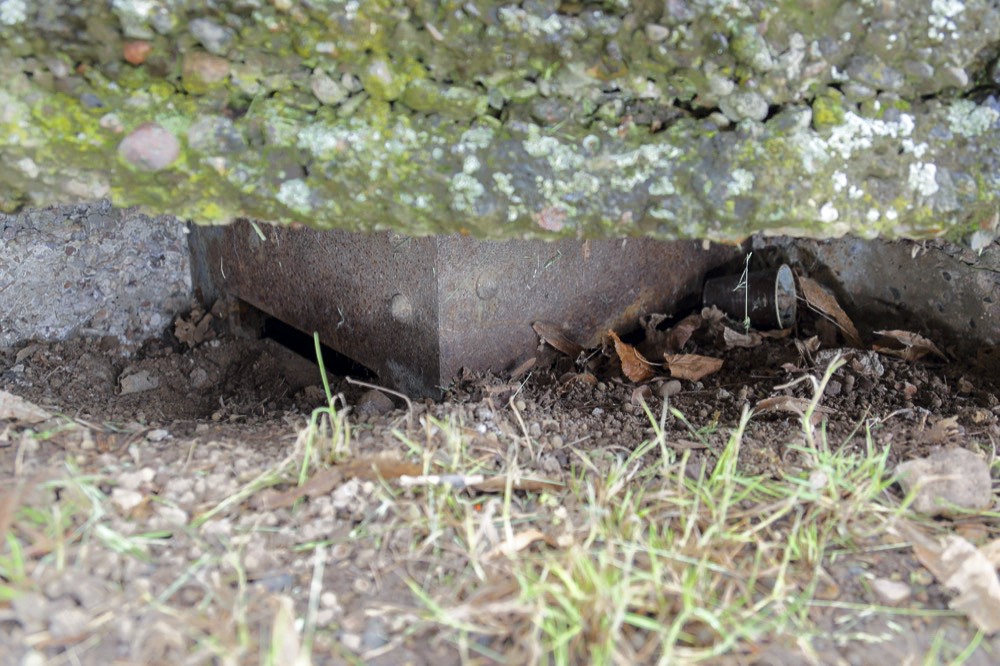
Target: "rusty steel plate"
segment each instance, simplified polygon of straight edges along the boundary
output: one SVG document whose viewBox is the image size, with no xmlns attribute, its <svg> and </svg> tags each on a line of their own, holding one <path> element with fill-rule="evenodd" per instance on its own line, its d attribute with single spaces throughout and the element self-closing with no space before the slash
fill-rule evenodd
<svg viewBox="0 0 1000 666">
<path fill-rule="evenodd" d="M 436 396 L 461 368 L 506 370 L 531 356 L 539 343 L 531 323 L 542 320 L 562 327 L 568 335 L 584 345 L 597 344 L 608 329 L 623 331 L 635 327 L 641 314 L 671 311 L 681 299 L 699 293 L 705 272 L 733 257 L 736 249 L 716 246 L 704 250 L 700 242 L 667 242 L 644 239 L 576 241 L 485 241 L 456 236 L 412 238 L 393 233 L 368 234 L 253 225 L 240 221 L 226 227 L 191 227 L 191 247 L 195 288 L 207 302 L 224 295 L 236 297 L 308 334 L 317 331 L 324 343 L 376 372 L 384 383 L 414 396 Z"/>
</svg>

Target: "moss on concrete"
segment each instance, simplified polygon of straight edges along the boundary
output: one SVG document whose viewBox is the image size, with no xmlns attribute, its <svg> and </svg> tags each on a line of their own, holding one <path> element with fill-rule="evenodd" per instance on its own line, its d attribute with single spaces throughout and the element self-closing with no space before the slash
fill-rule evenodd
<svg viewBox="0 0 1000 666">
<path fill-rule="evenodd" d="M 823 21 L 815 20 L 812 3 L 607 2 L 597 5 L 561 4 L 351 2 L 282 0 L 257 6 L 223 0 L 209 10 L 144 0 L 115 0 L 109 3 L 0 0 L 0 158 L 0 209 L 112 195 L 115 202 L 219 224 L 239 215 L 324 228 L 395 229 L 408 234 L 459 232 L 490 238 L 633 235 L 738 239 L 759 230 L 807 235 L 976 236 L 981 242 L 1000 180 L 999 104 L 987 93 L 1000 29 L 998 11 L 984 0 L 920 3 L 890 10 L 863 2 L 825 3 Z M 120 151 L 122 141 L 151 124 L 169 133 L 169 140 Z"/>
</svg>

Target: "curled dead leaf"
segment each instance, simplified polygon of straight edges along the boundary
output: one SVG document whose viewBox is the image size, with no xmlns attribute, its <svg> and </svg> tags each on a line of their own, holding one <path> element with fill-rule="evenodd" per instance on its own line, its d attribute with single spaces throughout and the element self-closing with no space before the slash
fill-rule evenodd
<svg viewBox="0 0 1000 666">
<path fill-rule="evenodd" d="M 851 319 L 841 307 L 834 296 L 824 287 L 810 278 L 799 275 L 798 279 L 799 289 L 809 306 L 815 310 L 833 319 L 849 344 L 856 347 L 860 347 L 861 343 L 859 334 Z"/>
<path fill-rule="evenodd" d="M 758 346 L 762 343 L 761 335 L 755 331 L 749 331 L 746 333 L 740 333 L 728 327 L 724 327 L 723 332 L 723 341 L 726 349 L 731 349 L 736 347 L 745 348 L 752 348 Z"/>
<path fill-rule="evenodd" d="M 633 382 L 640 382 L 645 380 L 654 375 L 652 364 L 647 360 L 632 346 L 622 341 L 614 331 L 609 331 L 608 334 L 613 340 L 616 352 L 621 362 L 622 369 L 623 373 Z"/>
<path fill-rule="evenodd" d="M 0 420 L 10 419 L 29 424 L 38 423 L 50 419 L 53 415 L 46 410 L 20 397 L 5 391 L 0 391 Z"/>
<path fill-rule="evenodd" d="M 917 559 L 945 586 L 957 592 L 956 596 L 950 601 L 949 606 L 966 614 L 973 624 L 984 633 L 991 634 L 1000 630 L 1000 580 L 988 554 L 963 538 L 953 534 L 940 539 L 934 539 L 910 523 L 902 522 L 890 528 L 910 541 Z"/>
<path fill-rule="evenodd" d="M 693 381 L 697 381 L 706 376 L 720 370 L 723 365 L 722 359 L 693 354 L 664 354 L 664 361 L 672 376 Z"/>
<path fill-rule="evenodd" d="M 542 541 L 551 547 L 558 547 L 557 541 L 536 528 L 531 528 L 514 534 L 512 539 L 503 541 L 485 555 L 486 560 L 494 558 L 500 555 L 511 556 L 529 547 L 536 542 Z"/>
<path fill-rule="evenodd" d="M 918 360 L 929 353 L 933 353 L 945 361 L 949 358 L 929 339 L 916 333 L 900 330 L 881 330 L 874 333 L 885 339 L 891 346 L 880 344 L 873 345 L 873 349 L 880 353 L 897 356 L 911 362 Z"/>
<path fill-rule="evenodd" d="M 581 345 L 569 339 L 558 326 L 544 321 L 537 321 L 532 324 L 533 330 L 538 334 L 542 341 L 566 355 L 574 358 L 580 354 L 584 349 Z"/>
<path fill-rule="evenodd" d="M 754 413 L 759 413 L 771 411 L 781 411 L 793 413 L 799 416 L 803 416 L 811 403 L 811 400 L 785 395 L 780 395 L 763 399 L 758 402 L 754 409 Z M 823 416 L 835 412 L 832 409 L 818 405 L 812 413 L 812 422 L 815 423 L 822 419 Z"/>
<path fill-rule="evenodd" d="M 696 331 L 701 327 L 703 320 L 701 314 L 695 313 L 686 317 L 669 329 L 666 340 L 666 352 L 671 353 L 676 353 L 680 351 L 693 334 Z"/>
</svg>

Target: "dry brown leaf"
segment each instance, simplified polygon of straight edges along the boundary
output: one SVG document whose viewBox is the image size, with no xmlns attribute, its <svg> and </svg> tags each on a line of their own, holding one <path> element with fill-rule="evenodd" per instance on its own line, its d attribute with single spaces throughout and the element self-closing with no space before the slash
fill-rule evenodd
<svg viewBox="0 0 1000 666">
<path fill-rule="evenodd" d="M 760 334 L 755 331 L 751 331 L 747 333 L 740 333 L 728 327 L 724 327 L 723 332 L 723 341 L 726 349 L 731 349 L 735 347 L 746 348 L 752 348 L 760 345 L 762 341 Z"/>
<path fill-rule="evenodd" d="M 458 474 L 431 474 L 427 475 L 402 475 L 397 478 L 399 484 L 404 487 L 425 486 L 450 486 L 454 488 L 465 488 L 482 492 L 505 492 L 507 485 L 507 477 L 503 475 L 488 478 L 481 474 L 464 475 Z M 521 478 L 513 478 L 511 482 L 511 489 L 526 492 L 557 492 L 563 489 L 563 485 L 557 482 L 545 479 Z"/>
<path fill-rule="evenodd" d="M 568 338 L 559 327 L 553 324 L 541 321 L 537 321 L 532 324 L 533 329 L 543 341 L 564 354 L 573 358 L 577 357 L 584 349 L 582 346 Z"/>
<path fill-rule="evenodd" d="M 194 307 L 186 317 L 178 317 L 174 324 L 174 333 L 178 340 L 193 348 L 212 336 L 211 324 L 214 319 L 212 313 L 205 313 L 201 307 Z"/>
<path fill-rule="evenodd" d="M 942 445 L 956 438 L 961 435 L 963 431 L 962 427 L 958 423 L 958 416 L 951 416 L 953 417 L 943 418 L 938 421 L 929 429 L 923 433 L 922 441 L 932 445 Z"/>
<path fill-rule="evenodd" d="M 706 376 L 720 370 L 723 365 L 722 359 L 693 354 L 664 354 L 664 361 L 672 376 L 693 381 L 697 381 Z"/>
<path fill-rule="evenodd" d="M 682 440 L 669 441 L 665 444 L 670 448 L 684 450 L 697 450 L 710 448 L 707 444 L 701 442 L 697 442 L 681 439 Z"/>
<path fill-rule="evenodd" d="M 669 329 L 666 338 L 666 352 L 671 353 L 676 353 L 680 351 L 693 334 L 696 331 L 701 327 L 703 320 L 700 314 L 695 313 L 686 317 Z"/>
<path fill-rule="evenodd" d="M 302 652 L 301 637 L 296 626 L 296 615 L 292 599 L 286 595 L 279 595 L 271 599 L 276 609 L 272 624 L 271 640 L 269 655 L 274 658 L 273 663 L 297 666 L 307 666 L 312 663 L 307 653 Z"/>
<path fill-rule="evenodd" d="M 298 500 L 305 497 L 317 497 L 328 493 L 338 486 L 344 479 L 355 478 L 370 480 L 379 479 L 396 480 L 405 475 L 414 476 L 420 475 L 423 471 L 420 465 L 389 458 L 360 458 L 341 465 L 330 467 L 319 471 L 304 484 L 285 491 L 270 490 L 262 493 L 260 501 L 267 510 L 290 507 Z"/>
<path fill-rule="evenodd" d="M 11 419 L 23 423 L 32 424 L 41 422 L 52 418 L 52 414 L 38 406 L 20 397 L 4 391 L 0 391 L 0 420 Z"/>
<path fill-rule="evenodd" d="M 832 318 L 844 335 L 849 344 L 856 347 L 861 347 L 860 336 L 853 322 L 840 306 L 835 297 L 825 288 L 810 278 L 799 275 L 798 280 L 799 288 L 808 305 L 814 309 Z"/>
<path fill-rule="evenodd" d="M 791 328 L 787 328 L 783 329 L 779 329 L 764 331 L 758 331 L 759 335 L 765 338 L 776 339 L 780 339 L 788 337 L 791 333 L 793 329 Z"/>
<path fill-rule="evenodd" d="M 760 400 L 754 408 L 754 412 L 758 413 L 770 411 L 781 411 L 790 412 L 802 417 L 812 400 L 785 395 L 780 395 Z M 834 413 L 832 409 L 818 405 L 813 412 L 812 418 L 813 422 L 819 421 L 823 415 Z"/>
<path fill-rule="evenodd" d="M 559 377 L 559 383 L 565 386 L 571 383 L 576 382 L 591 386 L 596 386 L 599 382 L 596 376 L 592 373 L 588 371 L 578 373 L 576 372 L 568 372 Z"/>
<path fill-rule="evenodd" d="M 1000 630 L 1000 580 L 987 554 L 963 538 L 953 534 L 940 539 L 934 539 L 913 525 L 901 522 L 892 528 L 911 542 L 917 559 L 945 586 L 958 592 L 948 605 L 966 614 L 975 626 L 986 634 L 991 634 Z"/>
<path fill-rule="evenodd" d="M 644 358 L 634 347 L 626 343 L 622 342 L 618 335 L 613 331 L 609 331 L 608 334 L 613 340 L 616 352 L 621 362 L 622 370 L 625 375 L 633 382 L 641 382 L 651 377 L 654 373 L 651 363 Z"/>
<path fill-rule="evenodd" d="M 703 308 L 700 314 L 704 322 L 711 326 L 716 325 L 723 321 L 726 317 L 725 313 L 716 306 L 713 305 L 708 307 Z"/>
<path fill-rule="evenodd" d="M 511 379 L 516 380 L 533 368 L 537 362 L 537 358 L 533 356 L 520 363 L 514 370 L 511 371 Z"/>
<path fill-rule="evenodd" d="M 557 492 L 564 489 L 563 485 L 552 480 L 523 478 L 519 479 L 512 479 L 511 486 L 513 490 L 528 492 Z M 506 489 L 507 480 L 505 476 L 501 475 L 499 476 L 491 477 L 478 482 L 469 484 L 469 488 L 483 492 L 504 492 Z"/>
<path fill-rule="evenodd" d="M 933 353 L 945 361 L 949 359 L 931 340 L 918 334 L 901 330 L 881 330 L 874 333 L 902 346 L 902 348 L 892 347 L 877 344 L 872 346 L 876 352 L 897 356 L 911 362 L 915 361 L 929 353 Z"/>
<path fill-rule="evenodd" d="M 485 555 L 485 559 L 492 559 L 500 555 L 511 556 L 529 547 L 534 543 L 541 541 L 552 547 L 558 546 L 556 540 L 536 528 L 531 528 L 514 534 L 512 539 L 503 541 Z"/>
</svg>

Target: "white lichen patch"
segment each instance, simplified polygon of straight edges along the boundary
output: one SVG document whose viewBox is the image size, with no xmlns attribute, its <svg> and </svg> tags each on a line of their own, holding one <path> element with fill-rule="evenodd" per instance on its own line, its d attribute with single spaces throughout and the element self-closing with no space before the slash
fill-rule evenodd
<svg viewBox="0 0 1000 666">
<path fill-rule="evenodd" d="M 461 212 L 470 212 L 474 211 L 476 200 L 484 194 L 485 189 L 481 183 L 476 178 L 463 172 L 453 175 L 450 181 L 450 188 L 453 194 L 452 201 L 452 206 L 454 210 Z"/>
<path fill-rule="evenodd" d="M 911 154 L 920 160 L 923 156 L 929 148 L 928 144 L 924 142 L 915 143 L 912 139 L 904 139 L 901 144 L 905 153 Z"/>
<path fill-rule="evenodd" d="M 23 0 L 0 0 L 0 24 L 11 26 L 24 22 L 27 17 L 27 3 Z"/>
<path fill-rule="evenodd" d="M 826 144 L 821 138 L 810 132 L 798 132 L 789 137 L 788 142 L 799 154 L 801 166 L 807 175 L 816 174 L 820 169 L 820 165 L 828 161 L 829 157 Z"/>
<path fill-rule="evenodd" d="M 856 151 L 870 148 L 875 138 L 882 137 L 894 138 L 907 137 L 911 135 L 915 126 L 914 118 L 908 114 L 901 114 L 899 121 L 886 121 L 878 119 L 862 118 L 849 110 L 844 116 L 843 123 L 834 127 L 827 142 L 830 148 L 839 154 L 842 158 L 847 159 Z"/>
<path fill-rule="evenodd" d="M 478 171 L 481 165 L 479 159 L 474 155 L 469 155 L 464 160 L 462 169 L 463 173 L 470 175 Z"/>
<path fill-rule="evenodd" d="M 822 223 L 831 223 L 835 221 L 839 218 L 839 213 L 836 207 L 830 202 L 825 202 L 819 210 L 819 218 Z"/>
<path fill-rule="evenodd" d="M 583 158 L 574 147 L 566 144 L 554 137 L 542 135 L 538 132 L 537 128 L 533 127 L 528 136 L 523 142 L 524 149 L 530 157 L 545 158 L 553 171 L 563 171 L 571 169 L 580 169 L 583 165 Z"/>
<path fill-rule="evenodd" d="M 310 200 L 311 190 L 307 184 L 301 179 L 293 179 L 282 182 L 276 197 L 278 201 L 295 211 L 304 214 L 311 212 Z"/>
<path fill-rule="evenodd" d="M 39 175 L 39 169 L 36 163 L 31 158 L 25 157 L 14 163 L 16 167 L 29 178 L 34 179 Z"/>
<path fill-rule="evenodd" d="M 908 184 L 910 188 L 923 196 L 931 196 L 937 192 L 939 187 L 936 181 L 936 172 L 937 168 L 935 164 L 918 162 L 910 165 L 909 169 Z"/>
<path fill-rule="evenodd" d="M 676 189 L 671 179 L 667 176 L 664 176 L 654 180 L 649 187 L 649 194 L 653 196 L 668 196 L 676 193 Z"/>
<path fill-rule="evenodd" d="M 503 7 L 498 10 L 498 15 L 505 28 L 512 31 L 522 32 L 535 37 L 555 34 L 562 28 L 562 22 L 558 14 L 553 13 L 544 19 L 523 9 L 515 7 Z"/>
<path fill-rule="evenodd" d="M 837 171 L 832 174 L 833 187 L 835 191 L 839 193 L 843 191 L 847 185 L 847 176 L 843 172 Z"/>
<path fill-rule="evenodd" d="M 747 193 L 752 189 L 755 179 L 753 173 L 741 168 L 736 168 L 731 173 L 732 179 L 726 183 L 726 193 L 727 197 L 735 197 Z"/>
<path fill-rule="evenodd" d="M 950 105 L 947 111 L 947 117 L 950 130 L 954 133 L 967 138 L 979 136 L 994 126 L 1000 117 L 1000 113 L 994 109 L 986 106 L 981 106 L 970 100 L 957 100 Z"/>
<path fill-rule="evenodd" d="M 482 126 L 475 126 L 463 132 L 458 143 L 453 147 L 453 151 L 461 154 L 467 152 L 484 149 L 490 145 L 493 141 L 495 134 L 491 128 Z"/>
<path fill-rule="evenodd" d="M 931 5 L 931 9 L 935 14 L 949 18 L 953 18 L 964 11 L 965 7 L 964 3 L 959 0 L 932 0 Z"/>
<path fill-rule="evenodd" d="M 157 0 L 112 0 L 112 8 L 118 12 L 125 14 L 130 14 L 142 20 L 148 19 L 154 10 L 158 7 L 159 3 Z"/>
</svg>

